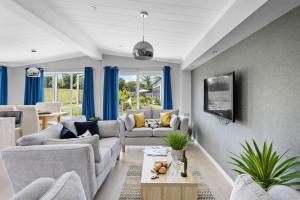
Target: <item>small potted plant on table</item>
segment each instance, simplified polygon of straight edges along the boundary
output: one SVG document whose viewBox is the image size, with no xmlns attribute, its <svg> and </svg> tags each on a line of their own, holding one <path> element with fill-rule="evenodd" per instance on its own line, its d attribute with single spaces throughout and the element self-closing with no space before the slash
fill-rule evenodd
<svg viewBox="0 0 300 200">
<path fill-rule="evenodd" d="M 172 132 L 171 132 L 165 137 L 163 139 L 166 145 L 170 146 L 172 149 L 171 153 L 173 160 L 176 156 L 179 160 L 182 154 L 182 151 L 187 144 L 189 140 L 189 135 L 186 133 L 182 133 L 178 131 L 174 131 Z"/>
</svg>

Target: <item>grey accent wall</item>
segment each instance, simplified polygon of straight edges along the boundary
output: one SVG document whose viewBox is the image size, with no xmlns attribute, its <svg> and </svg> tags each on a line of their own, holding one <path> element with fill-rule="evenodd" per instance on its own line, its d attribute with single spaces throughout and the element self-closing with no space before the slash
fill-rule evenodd
<svg viewBox="0 0 300 200">
<path fill-rule="evenodd" d="M 228 162 L 229 152 L 237 153 L 241 151 L 240 144 L 246 140 L 251 140 L 252 138 L 261 143 L 265 140 L 274 142 L 275 148 L 280 152 L 291 149 L 288 156 L 295 155 L 300 155 L 300 8 L 298 7 L 265 27 L 226 51 L 196 69 L 192 71 L 192 119 L 193 133 L 197 140 L 233 179 L 236 174 L 231 171 L 231 166 Z M 226 126 L 222 125 L 214 115 L 207 113 L 203 111 L 203 79 L 216 75 L 236 71 L 237 107 L 237 115 L 236 122 Z"/>
</svg>

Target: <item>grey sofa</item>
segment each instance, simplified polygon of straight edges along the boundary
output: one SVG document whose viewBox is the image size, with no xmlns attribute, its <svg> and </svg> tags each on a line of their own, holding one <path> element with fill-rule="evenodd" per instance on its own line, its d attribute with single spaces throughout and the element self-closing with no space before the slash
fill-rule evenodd
<svg viewBox="0 0 300 200">
<path fill-rule="evenodd" d="M 66 172 L 73 170 L 80 176 L 87 200 L 91 200 L 94 196 L 111 170 L 115 165 L 119 155 L 121 142 L 120 139 L 122 123 L 117 120 L 113 121 L 106 121 L 98 122 L 101 138 L 99 141 L 99 152 L 94 152 L 91 144 L 78 144 L 42 145 L 44 140 L 51 138 L 59 138 L 60 132 L 63 126 L 61 123 L 40 132 L 20 138 L 17 142 L 20 146 L 7 148 L 1 151 L 1 155 L 3 160 L 13 187 L 14 191 L 17 192 L 21 190 L 33 181 L 41 177 L 50 177 L 56 179 Z M 101 159 L 100 162 L 96 162 L 95 159 L 94 154 L 100 154 Z M 83 119 L 75 119 L 79 121 Z"/>
<path fill-rule="evenodd" d="M 52 178 L 46 177 L 40 178 L 32 182 L 27 186 L 12 197 L 10 200 L 38 200 L 36 199 L 45 200 L 86 200 L 84 191 L 81 180 L 77 173 L 74 171 L 70 172 L 67 172 L 60 177 L 56 180 Z"/>
<path fill-rule="evenodd" d="M 122 124 L 122 128 L 123 130 L 120 135 L 122 143 L 122 151 L 125 152 L 125 146 L 128 145 L 162 145 L 164 144 L 162 138 L 162 137 L 166 136 L 169 132 L 174 131 L 172 128 L 168 127 L 154 128 L 155 129 L 143 127 L 141 128 L 134 128 L 131 130 L 127 130 L 125 124 L 125 118 L 126 116 L 119 117 L 123 123 Z M 139 113 L 143 112 L 145 117 L 145 119 L 159 119 L 160 117 L 160 113 L 163 112 L 170 111 L 179 116 L 180 122 L 179 127 L 176 131 L 184 132 L 188 132 L 188 127 L 189 119 L 186 117 L 179 115 L 178 114 L 180 110 L 169 110 L 147 109 L 142 109 L 140 110 L 126 110 L 126 115 L 131 114 Z"/>
</svg>

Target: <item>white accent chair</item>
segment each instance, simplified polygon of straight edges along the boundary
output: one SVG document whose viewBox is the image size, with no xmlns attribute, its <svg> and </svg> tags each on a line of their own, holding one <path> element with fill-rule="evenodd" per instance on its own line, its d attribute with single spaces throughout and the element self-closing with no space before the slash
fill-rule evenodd
<svg viewBox="0 0 300 200">
<path fill-rule="evenodd" d="M 22 111 L 22 120 L 21 127 L 23 136 L 25 136 L 39 131 L 40 129 L 39 119 L 38 114 L 36 107 L 37 106 L 31 105 L 17 105 L 16 108 L 16 110 Z"/>
<path fill-rule="evenodd" d="M 0 112 L 3 111 L 16 111 L 16 106 L 14 105 L 0 105 Z M 16 127 L 15 130 L 15 140 L 16 140 L 23 136 L 22 129 L 20 127 Z"/>
</svg>

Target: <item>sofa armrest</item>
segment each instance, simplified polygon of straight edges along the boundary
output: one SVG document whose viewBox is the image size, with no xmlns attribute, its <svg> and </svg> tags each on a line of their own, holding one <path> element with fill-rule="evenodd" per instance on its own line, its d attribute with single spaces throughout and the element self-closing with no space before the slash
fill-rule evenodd
<svg viewBox="0 0 300 200">
<path fill-rule="evenodd" d="M 70 144 L 66 145 L 41 145 L 18 147 L 12 147 L 6 148 L 1 151 L 1 155 L 15 193 L 21 190 L 33 181 L 42 177 L 48 177 L 56 179 L 65 173 L 74 170 L 81 178 L 87 199 L 91 200 L 97 191 L 97 185 L 95 171 L 95 163 L 92 146 L 87 144 Z"/>
<path fill-rule="evenodd" d="M 184 133 L 188 132 L 189 126 L 189 118 L 182 115 L 179 115 L 180 121 L 180 129 L 179 127 L 181 133 L 182 132 L 186 132 Z"/>
<path fill-rule="evenodd" d="M 16 141 L 17 144 L 21 146 L 40 145 L 42 145 L 42 141 L 45 139 L 50 138 L 59 138 L 61 130 L 62 130 L 63 126 L 60 122 L 59 124 L 55 125 L 48 128 L 39 132 L 24 136 L 20 138 Z"/>
</svg>

